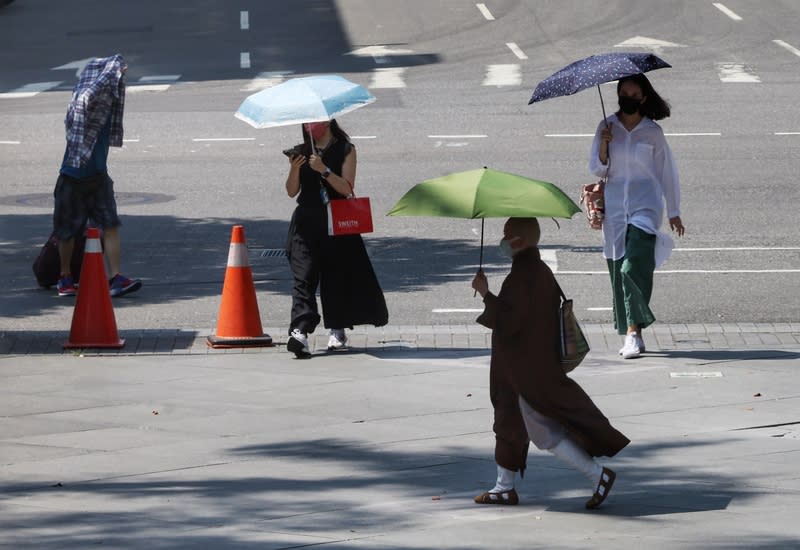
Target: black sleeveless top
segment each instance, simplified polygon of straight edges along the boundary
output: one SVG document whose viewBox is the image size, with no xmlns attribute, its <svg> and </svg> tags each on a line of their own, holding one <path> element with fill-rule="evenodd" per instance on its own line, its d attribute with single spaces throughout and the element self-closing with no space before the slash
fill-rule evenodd
<svg viewBox="0 0 800 550">
<path fill-rule="evenodd" d="M 328 183 L 322 179 L 321 174 L 312 169 L 306 162 L 300 169 L 300 192 L 296 202 L 302 207 L 321 208 L 325 206 L 322 199 L 321 190 L 324 186 L 330 199 L 345 198 Z M 323 163 L 334 173 L 340 176 L 345 158 L 354 147 L 349 141 L 334 138 L 334 142 L 329 145 L 322 155 Z"/>
</svg>

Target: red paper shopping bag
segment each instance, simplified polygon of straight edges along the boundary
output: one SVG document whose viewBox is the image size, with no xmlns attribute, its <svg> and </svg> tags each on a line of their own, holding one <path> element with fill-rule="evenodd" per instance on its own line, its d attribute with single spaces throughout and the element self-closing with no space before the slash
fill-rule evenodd
<svg viewBox="0 0 800 550">
<path fill-rule="evenodd" d="M 354 197 L 345 199 L 333 199 L 329 201 L 327 206 L 328 212 L 328 235 L 335 236 L 353 234 L 369 233 L 373 231 L 373 226 L 371 212 L 370 199 L 366 197 Z"/>
</svg>

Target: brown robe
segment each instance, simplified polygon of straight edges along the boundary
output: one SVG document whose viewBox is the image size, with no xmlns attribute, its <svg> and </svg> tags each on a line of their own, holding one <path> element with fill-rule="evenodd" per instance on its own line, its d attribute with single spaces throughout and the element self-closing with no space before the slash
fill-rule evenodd
<svg viewBox="0 0 800 550">
<path fill-rule="evenodd" d="M 513 258 L 511 271 L 503 283 L 498 296 L 488 292 L 484 298 L 485 310 L 476 321 L 492 330 L 492 351 L 490 371 L 490 397 L 494 407 L 495 457 L 498 464 L 512 471 L 524 471 L 529 443 L 529 439 L 519 407 L 518 396 L 522 396 L 534 410 L 561 423 L 566 428 L 568 436 L 593 456 L 614 456 L 631 441 L 616 430 L 579 385 L 565 374 L 559 362 L 559 343 L 558 312 L 560 296 L 554 276 L 548 266 L 541 260 L 538 248 L 533 247 L 518 252 Z"/>
</svg>

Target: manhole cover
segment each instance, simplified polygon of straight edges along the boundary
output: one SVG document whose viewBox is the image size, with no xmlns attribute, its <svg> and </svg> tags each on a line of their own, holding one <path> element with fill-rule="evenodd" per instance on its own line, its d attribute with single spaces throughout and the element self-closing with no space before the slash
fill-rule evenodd
<svg viewBox="0 0 800 550">
<path fill-rule="evenodd" d="M 148 204 L 169 202 L 175 200 L 175 196 L 157 193 L 127 192 L 115 192 L 116 201 L 118 205 L 131 205 Z M 0 197 L 0 204 L 15 206 L 42 207 L 53 208 L 53 193 L 36 193 L 34 194 L 29 194 Z"/>
</svg>

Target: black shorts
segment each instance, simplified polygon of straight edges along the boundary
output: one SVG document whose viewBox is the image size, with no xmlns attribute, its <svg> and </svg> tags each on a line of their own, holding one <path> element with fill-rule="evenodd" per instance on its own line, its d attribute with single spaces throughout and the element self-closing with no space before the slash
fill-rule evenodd
<svg viewBox="0 0 800 550">
<path fill-rule="evenodd" d="M 55 206 L 53 217 L 53 226 L 55 235 L 60 239 L 64 240 L 72 238 L 80 234 L 86 226 L 88 218 L 92 220 L 92 224 L 105 230 L 121 225 L 121 221 L 118 216 L 113 187 L 113 180 L 105 173 L 91 178 L 77 179 L 60 173 L 54 191 Z"/>
</svg>

